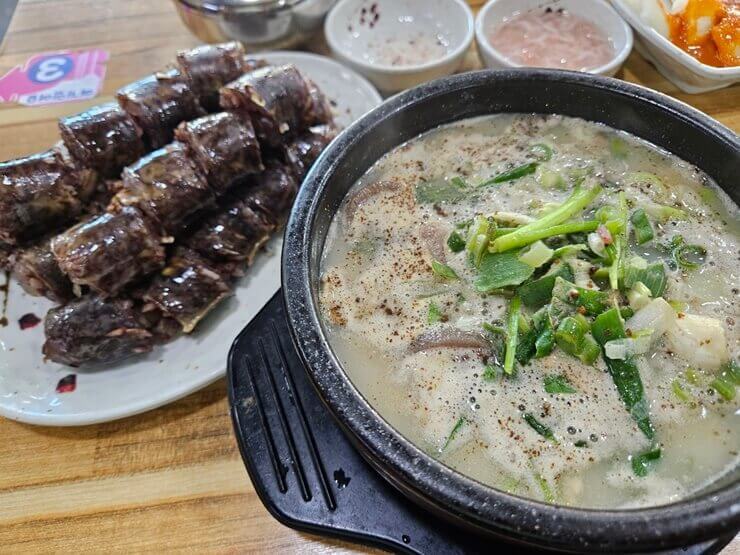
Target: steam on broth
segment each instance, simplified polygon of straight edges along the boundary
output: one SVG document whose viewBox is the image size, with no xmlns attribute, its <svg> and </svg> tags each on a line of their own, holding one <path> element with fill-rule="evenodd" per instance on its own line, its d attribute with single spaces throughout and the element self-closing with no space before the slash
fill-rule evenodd
<svg viewBox="0 0 740 555">
<path fill-rule="evenodd" d="M 333 221 L 324 249 L 320 302 L 329 341 L 354 384 L 387 421 L 425 451 L 464 474 L 511 493 L 566 505 L 609 508 L 659 505 L 689 495 L 737 467 L 740 435 L 737 309 L 739 244 L 738 208 L 695 167 L 643 141 L 604 126 L 569 117 L 509 114 L 470 119 L 435 129 L 396 148 L 378 161 L 355 185 Z"/>
</svg>

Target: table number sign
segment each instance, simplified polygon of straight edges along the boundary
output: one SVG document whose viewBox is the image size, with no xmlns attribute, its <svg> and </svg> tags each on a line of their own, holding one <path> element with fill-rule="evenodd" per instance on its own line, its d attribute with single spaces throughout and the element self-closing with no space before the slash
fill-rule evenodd
<svg viewBox="0 0 740 555">
<path fill-rule="evenodd" d="M 83 100 L 95 97 L 100 92 L 105 75 L 108 52 L 101 49 L 51 52 L 34 55 L 22 65 L 16 66 L 0 78 L 0 103 L 15 102 L 24 105 L 31 106 Z"/>
</svg>

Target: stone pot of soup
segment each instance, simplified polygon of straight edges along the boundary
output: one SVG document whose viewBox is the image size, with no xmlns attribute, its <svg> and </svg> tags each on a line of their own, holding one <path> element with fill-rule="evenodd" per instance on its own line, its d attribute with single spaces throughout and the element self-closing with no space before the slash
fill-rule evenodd
<svg viewBox="0 0 740 555">
<path fill-rule="evenodd" d="M 329 147 L 303 185 L 289 221 L 283 255 L 283 293 L 295 344 L 321 397 L 364 456 L 391 483 L 418 504 L 473 532 L 555 550 L 637 552 L 689 546 L 737 531 L 739 523 L 740 382 L 738 312 L 740 233 L 738 218 L 740 143 L 735 134 L 701 113 L 660 94 L 607 78 L 542 69 L 468 73 L 436 81 L 396 96 L 351 126 Z"/>
</svg>

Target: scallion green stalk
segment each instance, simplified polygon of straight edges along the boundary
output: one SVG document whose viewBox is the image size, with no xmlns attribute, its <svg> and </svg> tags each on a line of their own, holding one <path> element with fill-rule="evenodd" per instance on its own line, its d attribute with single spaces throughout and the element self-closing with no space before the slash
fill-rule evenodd
<svg viewBox="0 0 740 555">
<path fill-rule="evenodd" d="M 518 339 L 519 322 L 521 307 L 521 301 L 519 297 L 515 295 L 510 302 L 509 311 L 507 322 L 507 327 L 506 348 L 504 362 L 504 370 L 507 375 L 512 375 L 514 371 L 514 364 Z"/>
<path fill-rule="evenodd" d="M 531 223 L 523 226 L 508 234 L 497 238 L 493 243 L 493 251 L 502 252 L 521 247 L 541 239 L 552 236 L 580 231 L 594 231 L 598 225 L 598 221 L 560 225 L 575 215 L 581 212 L 601 193 L 602 189 L 599 185 L 595 185 L 591 188 L 587 189 L 577 186 L 567 200 L 556 209 Z"/>
</svg>

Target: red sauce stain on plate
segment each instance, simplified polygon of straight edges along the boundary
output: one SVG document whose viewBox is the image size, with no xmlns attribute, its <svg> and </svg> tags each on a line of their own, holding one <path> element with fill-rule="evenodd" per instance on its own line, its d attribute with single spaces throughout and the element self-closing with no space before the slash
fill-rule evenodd
<svg viewBox="0 0 740 555">
<path fill-rule="evenodd" d="M 36 316 L 35 314 L 31 313 L 27 313 L 21 317 L 18 321 L 19 325 L 22 330 L 33 328 L 41 322 L 41 319 Z"/>
<path fill-rule="evenodd" d="M 60 379 L 56 387 L 56 393 L 66 393 L 75 391 L 76 387 L 76 374 L 70 374 Z"/>
</svg>

